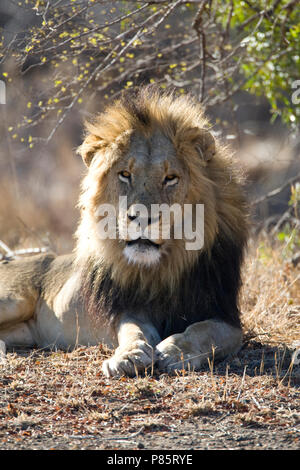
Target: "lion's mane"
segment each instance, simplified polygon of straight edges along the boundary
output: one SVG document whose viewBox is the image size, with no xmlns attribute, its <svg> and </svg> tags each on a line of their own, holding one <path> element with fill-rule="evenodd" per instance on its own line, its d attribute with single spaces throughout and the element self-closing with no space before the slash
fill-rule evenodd
<svg viewBox="0 0 300 470">
<path fill-rule="evenodd" d="M 238 304 L 238 294 L 240 286 L 240 272 L 247 235 L 247 208 L 242 189 L 242 178 L 235 165 L 229 149 L 219 142 L 215 141 L 215 154 L 209 162 L 202 161 L 195 147 L 199 129 L 209 129 L 209 124 L 200 105 L 189 96 L 176 97 L 173 93 L 145 87 L 134 93 L 127 93 L 86 126 L 87 134 L 79 150 L 89 169 L 83 182 L 80 200 L 81 220 L 77 232 L 76 260 L 84 268 L 82 293 L 88 309 L 95 317 L 115 321 L 123 311 L 148 312 L 162 337 L 181 331 L 193 322 L 214 318 L 218 318 L 236 326 L 240 324 Z M 106 183 L 105 176 L 117 160 L 121 158 L 127 147 L 129 137 L 134 130 L 149 136 L 157 128 L 173 142 L 178 158 L 182 160 L 190 178 L 188 200 L 205 205 L 205 244 L 202 250 L 195 252 L 185 251 L 183 241 L 175 240 L 168 257 L 157 266 L 145 267 L 130 264 L 121 256 L 115 241 L 100 241 L 96 233 L 94 210 L 102 202 L 107 202 L 107 195 L 110 190 Z M 201 145 L 205 152 L 205 141 Z"/>
</svg>

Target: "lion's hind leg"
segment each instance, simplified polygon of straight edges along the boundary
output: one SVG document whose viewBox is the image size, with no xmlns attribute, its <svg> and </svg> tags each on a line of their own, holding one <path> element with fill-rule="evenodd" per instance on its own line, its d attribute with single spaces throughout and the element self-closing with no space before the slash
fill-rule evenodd
<svg viewBox="0 0 300 470">
<path fill-rule="evenodd" d="M 156 350 L 158 357 L 158 366 L 160 370 L 165 370 L 169 372 L 178 369 L 182 369 L 199 370 L 203 365 L 207 365 L 210 358 L 222 359 L 229 355 L 237 352 L 240 348 L 242 344 L 242 330 L 238 327 L 234 327 L 222 321 L 212 320 L 207 320 L 192 324 L 182 333 L 173 335 L 168 337 L 156 346 Z"/>
<path fill-rule="evenodd" d="M 27 298 L 21 297 L 17 298 L 12 295 L 12 296 L 0 298 L 0 340 L 2 343 L 2 350 L 4 350 L 6 346 L 23 346 L 29 347 L 34 346 L 35 342 L 33 334 L 33 329 L 29 324 L 34 322 L 31 319 L 35 309 L 36 301 L 32 298 Z M 1 287 L 0 289 L 0 295 L 1 293 Z"/>
<path fill-rule="evenodd" d="M 32 326 L 31 328 L 29 323 L 35 323 L 30 319 L 34 312 L 36 302 L 31 298 L 29 299 L 22 297 L 17 298 L 12 295 L 0 298 L 0 347 L 1 351 L 0 355 L 3 363 L 3 357 L 5 356 L 6 346 L 11 347 L 9 346 L 31 347 L 35 345 L 35 343 Z M 3 295 L 3 291 L 0 286 L 0 294 Z"/>
<path fill-rule="evenodd" d="M 34 312 L 36 301 L 22 297 L 17 298 L 13 295 L 7 296 L 1 298 L 1 287 L 0 289 L 0 335 L 2 330 L 9 328 L 14 325 L 18 324 L 22 322 L 30 319 Z"/>
<path fill-rule="evenodd" d="M 18 298 L 12 296 L 8 297 L 0 298 L 0 330 L 1 356 L 3 357 L 5 354 L 6 347 L 14 346 L 27 347 L 31 347 L 35 345 L 35 342 L 33 332 L 33 328 L 30 327 L 30 323 L 34 323 L 30 319 L 34 313 L 35 305 L 34 299 Z"/>
<path fill-rule="evenodd" d="M 33 324 L 32 318 L 34 314 L 40 293 L 41 281 L 43 274 L 53 259 L 53 255 L 39 255 L 29 258 L 25 258 L 2 262 L 0 264 L 0 340 L 4 341 L 8 346 L 13 345 L 24 345 L 28 346 L 33 345 L 33 337 L 31 324 Z"/>
</svg>

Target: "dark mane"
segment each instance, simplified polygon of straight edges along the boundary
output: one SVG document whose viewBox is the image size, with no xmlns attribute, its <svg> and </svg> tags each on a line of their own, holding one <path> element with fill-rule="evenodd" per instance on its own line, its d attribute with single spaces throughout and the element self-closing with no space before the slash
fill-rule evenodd
<svg viewBox="0 0 300 470">
<path fill-rule="evenodd" d="M 142 292 L 137 285 L 133 284 L 126 288 L 122 288 L 112 280 L 110 271 L 103 269 L 103 266 L 91 261 L 84 275 L 82 294 L 87 309 L 91 317 L 96 321 L 105 321 L 110 324 L 116 322 L 123 311 L 130 311 L 139 313 L 142 309 L 153 322 L 162 338 L 181 332 L 192 323 L 213 318 L 222 320 L 234 326 L 240 326 L 238 302 L 238 294 L 241 282 L 240 271 L 243 255 L 245 240 L 242 240 L 238 243 L 220 235 L 215 241 L 210 255 L 204 252 L 199 257 L 198 261 L 189 272 L 184 273 L 175 291 L 171 294 L 167 287 L 163 286 L 155 298 L 149 299 L 147 292 Z"/>
</svg>

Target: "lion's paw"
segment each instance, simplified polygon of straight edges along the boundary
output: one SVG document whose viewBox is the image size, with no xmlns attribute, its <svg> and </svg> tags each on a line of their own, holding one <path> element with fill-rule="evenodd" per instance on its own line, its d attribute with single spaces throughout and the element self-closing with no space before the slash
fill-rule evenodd
<svg viewBox="0 0 300 470">
<path fill-rule="evenodd" d="M 156 346 L 156 351 L 158 359 L 157 361 L 157 365 L 160 371 L 171 372 L 175 370 L 181 370 L 183 369 L 192 370 L 199 367 L 199 354 L 193 352 L 190 344 L 186 340 L 183 334 L 174 334 L 164 340 Z"/>
<path fill-rule="evenodd" d="M 149 344 L 142 340 L 138 340 L 130 345 L 128 349 L 117 348 L 113 356 L 110 358 L 104 361 L 102 368 L 103 373 L 108 377 L 127 375 L 132 377 L 137 375 L 140 372 L 145 372 L 146 369 L 153 364 L 156 358 L 154 349 Z"/>
</svg>

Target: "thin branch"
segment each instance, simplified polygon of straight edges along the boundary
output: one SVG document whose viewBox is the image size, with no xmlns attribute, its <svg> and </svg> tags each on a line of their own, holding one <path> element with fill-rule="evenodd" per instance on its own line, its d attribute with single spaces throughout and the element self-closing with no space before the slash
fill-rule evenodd
<svg viewBox="0 0 300 470">
<path fill-rule="evenodd" d="M 117 53 L 110 63 L 105 66 L 101 69 L 104 63 L 112 56 L 115 51 L 115 49 L 110 52 L 105 58 L 103 62 L 98 65 L 90 75 L 86 82 L 83 85 L 77 94 L 66 108 L 65 112 L 57 122 L 55 126 L 50 133 L 46 141 L 47 145 L 48 144 L 56 132 L 59 127 L 64 121 L 67 115 L 74 106 L 84 91 L 96 76 L 98 78 L 101 71 L 101 74 L 114 64 L 131 45 L 135 41 L 140 37 L 142 33 L 142 29 L 140 29 L 130 41 L 123 47 L 119 53 Z"/>
<path fill-rule="evenodd" d="M 127 19 L 137 13 L 141 12 L 143 9 L 148 8 L 149 4 L 148 2 L 146 5 L 127 14 L 117 18 L 111 22 L 99 25 L 96 27 L 82 33 L 76 36 L 76 40 L 81 39 L 84 37 L 89 36 L 93 33 L 97 32 L 110 26 L 117 24 L 121 22 L 125 19 Z M 42 53 L 45 54 L 54 50 L 57 51 L 58 48 L 64 47 L 70 42 L 74 41 L 73 36 L 60 43 L 54 45 L 47 48 L 42 48 L 32 51 L 31 56 L 34 52 L 34 54 L 38 54 Z M 102 45 L 112 42 L 112 37 L 107 42 L 107 40 L 100 43 Z M 115 41 L 121 39 L 121 34 L 113 39 Z M 29 68 L 22 72 L 25 73 L 27 72 Z M 128 29 L 126 32 L 126 34 L 130 32 Z"/>
<path fill-rule="evenodd" d="M 6 261 L 17 258 L 18 256 L 45 253 L 50 251 L 48 247 L 36 247 L 24 249 L 11 250 L 1 239 L 0 242 L 0 249 L 2 249 L 5 253 L 4 255 L 0 253 L 0 261 Z"/>
<path fill-rule="evenodd" d="M 197 34 L 199 41 L 200 52 L 199 56 L 201 64 L 200 90 L 199 95 L 199 101 L 202 102 L 204 98 L 205 83 L 206 65 L 206 39 L 204 31 L 202 25 L 202 16 L 205 7 L 209 0 L 202 0 L 201 5 L 200 5 L 197 13 L 193 23 L 193 27 Z"/>
<path fill-rule="evenodd" d="M 1 239 L 0 241 L 0 247 L 5 253 L 4 257 L 11 257 L 13 256 L 13 252 Z M 0 259 L 4 256 L 0 254 Z"/>
<path fill-rule="evenodd" d="M 259 204 L 264 201 L 269 199 L 279 194 L 285 189 L 292 184 L 300 180 L 300 172 L 295 176 L 293 177 L 288 180 L 281 186 L 271 191 L 265 195 L 259 198 L 258 198 L 250 203 L 252 207 L 253 206 Z"/>
</svg>

